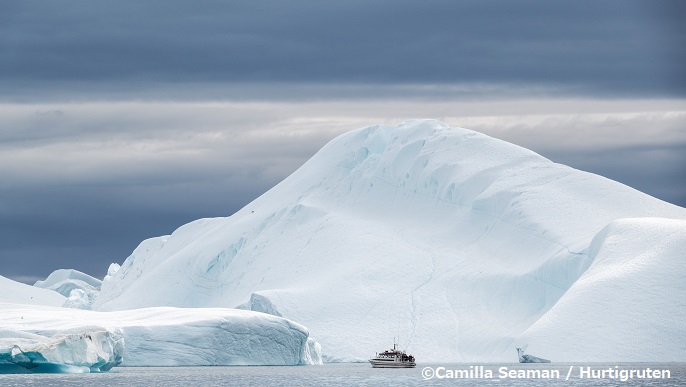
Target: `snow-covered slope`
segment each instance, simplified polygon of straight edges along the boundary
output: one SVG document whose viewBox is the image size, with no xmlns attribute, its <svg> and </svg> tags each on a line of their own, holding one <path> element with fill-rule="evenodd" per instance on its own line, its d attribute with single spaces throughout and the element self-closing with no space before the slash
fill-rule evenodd
<svg viewBox="0 0 686 387">
<path fill-rule="evenodd" d="M 595 262 L 559 301 L 556 305 L 520 337 L 518 341 L 534 343 L 529 350 L 541 353 L 558 353 L 557 348 L 570 349 L 558 356 L 557 361 L 570 361 L 578 359 L 571 350 L 583 355 L 586 361 L 603 361 L 610 358 L 616 361 L 634 361 L 642 357 L 646 360 L 668 362 L 676 359 L 683 360 L 686 355 L 686 322 L 683 310 L 686 293 L 686 221 L 649 218 L 637 219 L 622 219 L 612 222 L 596 236 L 588 252 Z M 634 332 L 633 337 L 627 337 L 627 332 Z"/>
<path fill-rule="evenodd" d="M 244 365 L 293 365 L 321 363 L 319 346 L 309 335 L 306 328 L 285 319 L 257 312 L 217 308 L 209 309 L 149 308 L 115 312 L 99 312 L 62 308 L 0 304 L 0 368 L 20 362 L 26 363 L 26 353 L 33 353 L 39 364 L 49 362 L 53 367 L 75 366 L 105 370 L 120 363 L 125 366 Z"/>
<path fill-rule="evenodd" d="M 437 121 L 413 121 L 394 126 L 381 125 L 352 131 L 333 140 L 291 176 L 229 218 L 202 219 L 180 227 L 172 235 L 145 240 L 110 278 L 106 279 L 94 308 L 108 311 L 150 306 L 236 306 L 280 315 L 305 325 L 322 344 L 326 360 L 360 360 L 388 345 L 395 335 L 421 361 L 515 361 L 515 340 L 528 338 L 532 353 L 551 359 L 587 360 L 590 354 L 581 354 L 573 347 L 538 347 L 539 341 L 576 328 L 576 319 L 588 312 L 591 301 L 574 295 L 578 287 L 573 285 L 589 268 L 607 274 L 608 280 L 594 284 L 593 294 L 618 291 L 616 285 L 634 275 L 641 290 L 659 286 L 676 290 L 658 299 L 623 301 L 632 315 L 645 308 L 644 302 L 656 302 L 664 308 L 650 307 L 658 316 L 648 317 L 672 324 L 686 319 L 684 289 L 674 282 L 686 274 L 677 262 L 684 248 L 666 243 L 669 219 L 686 219 L 686 210 L 656 199 L 614 181 L 554 163 L 526 149 L 462 128 L 451 128 Z M 622 218 L 655 218 L 644 226 L 651 230 L 636 246 L 649 246 L 676 271 L 666 278 L 640 264 L 633 272 L 610 275 L 618 265 L 631 264 L 639 252 L 601 242 L 609 224 Z M 643 329 L 643 324 L 616 326 L 611 311 L 600 309 L 597 316 L 596 335 L 611 334 L 617 340 L 632 340 L 637 335 L 647 335 L 645 341 L 666 342 L 675 360 L 686 360 L 685 336 Z M 606 360 L 625 359 L 624 347 L 596 348 L 593 356 Z M 561 300 L 569 299 L 569 308 L 543 326 L 545 315 Z M 652 347 L 630 359 L 645 360 Z M 600 256 L 617 264 L 599 264 Z"/>
<path fill-rule="evenodd" d="M 0 303 L 28 304 L 35 305 L 62 306 L 65 301 L 65 297 L 53 291 L 39 288 L 14 281 L 0 275 Z"/>
</svg>

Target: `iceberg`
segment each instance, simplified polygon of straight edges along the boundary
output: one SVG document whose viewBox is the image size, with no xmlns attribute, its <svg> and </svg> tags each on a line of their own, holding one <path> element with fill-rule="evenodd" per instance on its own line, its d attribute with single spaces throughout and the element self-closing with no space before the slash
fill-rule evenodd
<svg viewBox="0 0 686 387">
<path fill-rule="evenodd" d="M 121 363 L 123 351 L 123 336 L 118 332 L 98 327 L 88 327 L 77 329 L 54 331 L 39 331 L 35 332 L 6 330 L 0 330 L 0 373 L 83 373 L 108 371 L 113 367 Z"/>
<path fill-rule="evenodd" d="M 0 303 L 25 304 L 33 305 L 56 306 L 62 306 L 66 299 L 63 295 L 50 290 L 39 288 L 11 280 L 0 275 Z"/>
<path fill-rule="evenodd" d="M 67 297 L 71 290 L 75 288 L 75 285 L 85 284 L 93 288 L 100 288 L 102 281 L 91 276 L 74 269 L 59 269 L 54 271 L 44 280 L 35 282 L 34 286 L 53 290 Z"/>
<path fill-rule="evenodd" d="M 83 309 L 90 309 L 91 305 L 99 293 L 102 281 L 79 271 L 72 269 L 59 269 L 50 274 L 45 280 L 36 282 L 33 286 L 41 288 L 49 289 L 61 294 L 67 298 L 62 306 Z"/>
<path fill-rule="evenodd" d="M 178 228 L 172 234 L 144 240 L 120 266 L 113 264 L 91 306 L 94 311 L 64 309 L 94 326 L 121 330 L 126 346 L 122 365 L 298 364 L 364 360 L 380 344 L 397 335 L 406 349 L 426 362 L 513 362 L 512 348 L 526 342 L 538 353 L 559 361 L 686 361 L 686 339 L 681 328 L 686 318 L 683 252 L 686 247 L 686 210 L 605 178 L 557 164 L 531 151 L 467 129 L 450 127 L 432 119 L 360 128 L 333 139 L 295 173 L 230 217 L 199 219 Z M 86 291 L 52 300 L 42 298 L 36 305 L 88 305 Z M 0 295 L 12 303 L 28 303 L 23 288 L 12 296 Z M 227 334 L 220 346 L 205 338 Z M 231 355 L 221 354 L 224 348 L 244 348 Z"/>
<path fill-rule="evenodd" d="M 0 303 L 0 367 L 0 373 L 32 373 L 55 372 L 71 373 L 100 372 L 106 371 L 121 363 L 124 343 L 122 334 L 119 330 L 101 325 L 91 324 L 65 309 L 56 307 L 33 305 Z M 21 285 L 9 280 L 3 284 L 3 289 Z M 40 290 L 57 295 L 54 291 Z M 25 291 L 31 287 L 26 285 Z"/>
<path fill-rule="evenodd" d="M 113 312 L 100 312 L 53 307 L 46 307 L 9 304 L 0 304 L 0 372 L 103 372 L 115 366 L 196 366 L 219 365 L 296 365 L 321 364 L 321 348 L 305 327 L 285 319 L 257 312 L 231 309 L 193 309 L 162 307 Z"/>
<path fill-rule="evenodd" d="M 238 307 L 280 316 L 305 325 L 322 345 L 324 361 L 360 361 L 390 337 L 399 335 L 404 347 L 425 361 L 513 361 L 512 346 L 524 340 L 556 360 L 585 361 L 590 359 L 646 361 L 645 353 L 663 353 L 671 361 L 686 361 L 686 337 L 675 330 L 660 331 L 658 326 L 676 327 L 686 319 L 686 300 L 683 296 L 683 244 L 672 242 L 672 223 L 686 221 L 686 209 L 659 200 L 614 181 L 552 162 L 530 150 L 465 129 L 450 127 L 437 121 L 420 120 L 358 129 L 333 139 L 292 175 L 230 217 L 201 219 L 182 226 L 170 235 L 144 240 L 111 276 L 105 279 L 92 309 L 110 311 L 167 305 L 181 307 Z M 589 323 L 577 332 L 628 343 L 641 336 L 642 351 L 625 351 L 626 346 L 595 346 L 592 340 L 582 347 L 564 340 L 579 320 Z M 607 232 L 624 221 L 639 222 L 646 236 L 633 242 Z M 636 322 L 625 325 L 616 310 L 599 308 L 598 299 L 612 300 Z M 635 298 L 627 299 L 622 292 L 630 282 Z M 650 262 L 659 262 L 671 272 L 656 271 Z M 583 279 L 590 274 L 604 281 L 588 282 Z M 566 342 L 563 347 L 544 343 Z M 652 327 L 648 319 L 661 322 Z M 627 264 L 632 270 L 617 270 Z M 654 289 L 665 289 L 656 297 Z M 611 243 L 602 243 L 605 234 Z"/>
<path fill-rule="evenodd" d="M 106 280 L 113 276 L 121 267 L 119 264 L 115 263 L 111 263 L 109 267 L 106 275 L 104 279 L 105 280 Z"/>
<path fill-rule="evenodd" d="M 543 353 L 556 353 L 555 361 L 576 361 L 575 350 L 583 353 L 586 362 L 600 362 L 610 358 L 616 361 L 628 362 L 642 359 L 659 362 L 684 361 L 686 342 L 684 338 L 684 297 L 686 293 L 686 262 L 683 255 L 686 250 L 686 220 L 647 218 L 617 219 L 608 224 L 593 240 L 587 252 L 594 262 L 549 311 L 523 333 L 517 341 L 536 343 L 536 351 Z"/>
<path fill-rule="evenodd" d="M 257 312 L 233 309 L 213 308 L 180 308 L 158 307 L 127 311 L 99 313 L 98 317 L 115 319 L 124 333 L 127 342 L 123 366 L 197 366 L 220 365 L 301 365 L 322 364 L 320 345 L 313 339 L 309 337 L 309 331 L 303 326 L 286 319 Z"/>
<path fill-rule="evenodd" d="M 524 347 L 520 347 L 516 348 L 518 356 L 519 362 L 522 363 L 549 363 L 552 361 L 545 359 L 541 358 L 528 354 L 525 353 L 526 346 L 522 346 Z"/>
</svg>

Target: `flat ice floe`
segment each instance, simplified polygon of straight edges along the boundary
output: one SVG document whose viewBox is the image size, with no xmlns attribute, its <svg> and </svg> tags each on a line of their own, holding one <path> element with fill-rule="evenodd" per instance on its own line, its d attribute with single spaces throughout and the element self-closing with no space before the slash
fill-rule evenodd
<svg viewBox="0 0 686 387">
<path fill-rule="evenodd" d="M 99 312 L 62 308 L 7 304 L 0 304 L 0 370 L 21 371 L 21 367 L 27 370 L 42 371 L 79 372 L 103 371 L 117 365 L 130 366 L 258 365 L 300 365 L 321 363 L 319 345 L 310 337 L 305 327 L 282 318 L 250 311 L 214 308 L 190 309 L 163 307 L 114 312 Z"/>
</svg>

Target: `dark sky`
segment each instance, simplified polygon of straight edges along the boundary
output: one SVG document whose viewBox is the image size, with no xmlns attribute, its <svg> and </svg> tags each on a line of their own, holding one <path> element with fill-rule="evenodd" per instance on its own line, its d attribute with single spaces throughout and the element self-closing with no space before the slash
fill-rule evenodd
<svg viewBox="0 0 686 387">
<path fill-rule="evenodd" d="M 102 278 L 110 262 L 122 262 L 142 239 L 169 233 L 182 224 L 200 217 L 229 215 L 292 172 L 332 136 L 356 127 L 412 117 L 438 118 L 526 146 L 555 161 L 607 176 L 667 201 L 686 207 L 686 27 L 686 4 L 682 1 L 286 1 L 4 1 L 0 2 L 0 275 L 31 282 L 58 268 L 74 268 Z"/>
<path fill-rule="evenodd" d="M 582 94 L 614 96 L 685 96 L 686 39 L 682 25 L 686 7 L 682 1 L 448 1 L 351 1 L 333 2 L 311 1 L 124 1 L 9 1 L 0 2 L 0 31 L 2 96 L 9 101 L 29 93 L 35 98 L 93 87 L 104 94 L 113 88 L 133 91 L 184 83 L 225 83 L 240 82 L 428 84 L 474 83 L 548 86 Z"/>
</svg>

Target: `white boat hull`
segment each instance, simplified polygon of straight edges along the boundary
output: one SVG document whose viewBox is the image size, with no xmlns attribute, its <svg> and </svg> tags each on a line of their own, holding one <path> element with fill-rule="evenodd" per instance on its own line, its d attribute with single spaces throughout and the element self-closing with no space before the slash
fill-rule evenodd
<svg viewBox="0 0 686 387">
<path fill-rule="evenodd" d="M 373 359 L 369 360 L 373 368 L 414 368 L 417 364 L 414 362 L 407 362 L 409 361 L 404 362 L 392 360 L 385 359 L 381 360 Z"/>
</svg>

